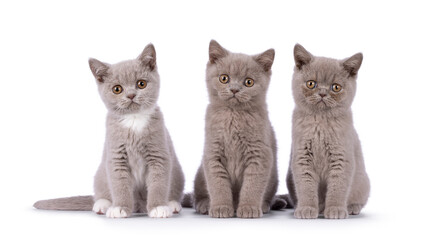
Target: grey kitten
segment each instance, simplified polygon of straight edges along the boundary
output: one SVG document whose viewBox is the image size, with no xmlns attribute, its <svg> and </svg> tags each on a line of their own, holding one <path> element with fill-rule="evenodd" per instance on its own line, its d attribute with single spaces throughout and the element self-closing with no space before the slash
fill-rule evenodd
<svg viewBox="0 0 428 240">
<path fill-rule="evenodd" d="M 275 50 L 271 49 L 254 56 L 229 52 L 212 39 L 209 48 L 209 60 L 207 64 L 206 79 L 210 102 L 206 110 L 205 145 L 202 163 L 197 173 L 194 185 L 194 198 L 196 211 L 217 218 L 224 218 L 233 217 L 236 209 L 236 215 L 241 218 L 259 218 L 270 209 L 278 184 L 276 156 L 276 142 L 274 132 L 268 117 L 266 101 L 266 94 L 270 81 L 271 69 L 274 59 Z"/>
<path fill-rule="evenodd" d="M 104 214 L 108 217 L 115 218 L 129 217 L 133 212 L 140 213 L 147 213 L 151 217 L 170 217 L 172 212 L 177 213 L 181 210 L 180 202 L 184 185 L 184 176 L 176 156 L 170 136 L 164 124 L 163 116 L 157 104 L 160 85 L 160 80 L 156 64 L 156 53 L 153 45 L 149 43 L 137 59 L 126 61 L 111 65 L 94 59 L 89 59 L 89 66 L 96 80 L 100 95 L 108 110 L 106 126 L 106 138 L 103 157 L 94 180 L 95 197 L 88 196 L 38 201 L 34 206 L 41 209 L 76 210 L 87 210 L 91 209 L 98 214 Z"/>
<path fill-rule="evenodd" d="M 319 213 L 323 213 L 325 218 L 334 219 L 348 218 L 348 214 L 357 215 L 368 201 L 370 186 L 369 179 L 366 173 L 361 146 L 356 130 L 354 129 L 351 109 L 351 105 L 355 95 L 357 74 L 363 59 L 363 55 L 358 53 L 349 58 L 341 60 L 314 56 L 297 43 L 294 50 L 295 65 L 292 86 L 295 103 L 292 124 L 292 147 L 290 164 L 287 179 L 287 186 L 295 208 L 294 217 L 304 219 L 317 218 Z"/>
</svg>

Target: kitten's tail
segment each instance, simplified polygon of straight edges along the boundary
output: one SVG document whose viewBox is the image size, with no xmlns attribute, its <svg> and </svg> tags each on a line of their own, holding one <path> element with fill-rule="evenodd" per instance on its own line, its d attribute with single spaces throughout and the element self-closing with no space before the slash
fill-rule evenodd
<svg viewBox="0 0 428 240">
<path fill-rule="evenodd" d="M 271 210 L 281 210 L 287 208 L 288 204 L 288 203 L 287 199 L 283 197 L 285 195 L 275 195 L 273 199 L 271 205 Z"/>
<path fill-rule="evenodd" d="M 55 199 L 43 200 L 38 201 L 32 206 L 36 208 L 36 209 L 51 210 L 77 211 L 91 211 L 94 203 L 93 196 L 74 196 L 76 197 L 59 198 Z"/>
<path fill-rule="evenodd" d="M 182 207 L 187 208 L 193 208 L 194 206 L 194 198 L 193 193 L 186 193 L 183 198 L 181 202 Z"/>
<path fill-rule="evenodd" d="M 295 207 L 294 203 L 291 198 L 289 194 L 283 194 L 281 195 L 276 195 L 274 199 L 275 201 L 277 200 L 285 202 L 285 205 L 280 209 L 284 208 L 289 209 L 291 209 Z"/>
</svg>

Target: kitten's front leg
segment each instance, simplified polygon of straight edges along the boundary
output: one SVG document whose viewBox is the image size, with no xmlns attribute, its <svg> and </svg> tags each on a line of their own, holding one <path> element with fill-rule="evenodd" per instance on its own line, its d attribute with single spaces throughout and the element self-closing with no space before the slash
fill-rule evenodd
<svg viewBox="0 0 428 240">
<path fill-rule="evenodd" d="M 167 149 L 165 145 L 157 145 L 151 144 L 146 146 L 144 159 L 146 160 L 147 172 L 146 178 L 147 188 L 147 208 L 149 217 L 158 218 L 167 218 L 172 216 L 172 212 L 168 205 L 168 197 L 170 185 L 171 165 Z"/>
<path fill-rule="evenodd" d="M 120 145 L 116 147 L 113 146 L 109 151 L 109 156 L 107 160 L 107 168 L 108 176 L 110 179 L 109 183 L 113 202 L 111 207 L 109 207 L 106 213 L 106 216 L 112 218 L 122 218 L 131 216 L 132 212 L 133 204 L 133 197 L 131 177 L 130 169 L 128 163 L 128 158 L 125 147 L 124 145 Z"/>
<path fill-rule="evenodd" d="M 257 218 L 262 217 L 263 213 L 262 207 L 264 194 L 265 194 L 269 178 L 270 178 L 273 161 L 273 157 L 272 150 L 267 147 L 254 147 L 249 151 L 245 153 L 245 167 L 243 175 L 243 181 L 240 193 L 240 198 L 237 211 L 237 216 L 241 218 Z"/>
<path fill-rule="evenodd" d="M 351 173 L 350 171 L 351 167 L 349 163 L 346 159 L 343 148 L 339 146 L 329 146 L 329 171 L 327 179 L 327 187 L 325 207 L 324 213 L 324 217 L 330 219 L 342 219 L 348 217 L 347 203 L 347 199 L 349 192 Z"/>
<path fill-rule="evenodd" d="M 205 174 L 207 182 L 207 186 L 210 200 L 209 216 L 216 218 L 226 218 L 233 217 L 234 213 L 233 200 L 230 177 L 226 169 L 220 160 L 225 158 L 222 153 L 221 148 L 218 143 L 209 143 L 208 141 L 204 155 L 203 164 Z"/>
<path fill-rule="evenodd" d="M 312 152 L 311 141 L 305 141 L 293 151 L 292 159 L 291 160 L 292 174 L 294 179 L 295 189 L 297 201 L 297 205 L 294 214 L 295 218 L 306 219 L 310 219 L 317 218 L 319 214 L 319 201 L 318 196 L 319 180 L 319 176 L 316 174 L 313 163 L 313 157 Z"/>
</svg>

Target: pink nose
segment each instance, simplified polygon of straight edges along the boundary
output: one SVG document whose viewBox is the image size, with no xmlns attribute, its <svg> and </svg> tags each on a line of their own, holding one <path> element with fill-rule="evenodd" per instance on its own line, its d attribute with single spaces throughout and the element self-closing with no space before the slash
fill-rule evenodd
<svg viewBox="0 0 428 240">
<path fill-rule="evenodd" d="M 322 97 L 320 98 L 323 98 L 327 95 L 325 94 L 318 94 Z"/>
<path fill-rule="evenodd" d="M 235 94 L 240 91 L 237 89 L 231 89 L 231 91 L 234 95 Z"/>
<path fill-rule="evenodd" d="M 135 94 L 131 94 L 127 96 L 129 99 L 133 100 L 134 99 L 136 95 Z"/>
</svg>

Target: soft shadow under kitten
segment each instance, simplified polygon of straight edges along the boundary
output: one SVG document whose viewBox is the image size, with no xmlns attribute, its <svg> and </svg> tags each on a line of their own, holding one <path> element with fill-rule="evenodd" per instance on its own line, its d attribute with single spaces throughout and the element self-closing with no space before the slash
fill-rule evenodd
<svg viewBox="0 0 428 240">
<path fill-rule="evenodd" d="M 104 214 L 108 217 L 115 218 L 129 217 L 133 213 L 147 213 L 151 217 L 170 217 L 173 213 L 178 213 L 181 209 L 180 202 L 184 185 L 184 177 L 179 163 L 177 159 L 169 133 L 164 124 L 163 116 L 157 104 L 160 85 L 160 80 L 156 64 L 156 53 L 153 44 L 148 44 L 138 59 L 126 61 L 111 65 L 94 59 L 89 60 L 90 68 L 96 80 L 100 95 L 108 111 L 106 125 L 106 138 L 102 160 L 94 180 L 94 196 L 83 196 L 39 201 L 34 204 L 35 208 L 58 210 L 92 210 L 99 214 Z"/>
<path fill-rule="evenodd" d="M 217 218 L 224 218 L 233 217 L 236 210 L 236 215 L 241 218 L 258 218 L 270 210 L 277 188 L 278 182 L 276 156 L 276 142 L 274 132 L 268 117 L 268 113 L 266 101 L 266 93 L 268 89 L 275 52 L 272 48 L 258 55 L 252 56 L 230 52 L 219 45 L 216 41 L 212 40 L 209 47 L 209 59 L 206 72 L 206 81 L 210 102 L 206 111 L 205 138 L 205 147 L 202 163 L 197 173 L 194 185 L 194 198 L 196 211 Z"/>
<path fill-rule="evenodd" d="M 369 179 L 366 173 L 361 146 L 357 133 L 353 125 L 351 107 L 356 91 L 356 84 L 357 74 L 363 59 L 363 55 L 358 53 L 349 58 L 341 60 L 314 56 L 304 49 L 301 45 L 297 44 L 294 49 L 295 65 L 292 86 L 295 103 L 292 124 L 292 147 L 290 164 L 287 179 L 287 185 L 295 210 L 294 214 L 296 218 L 317 218 L 321 212 L 325 218 L 334 219 L 347 218 L 349 214 L 355 215 L 359 213 L 368 200 L 370 187 Z"/>
</svg>

